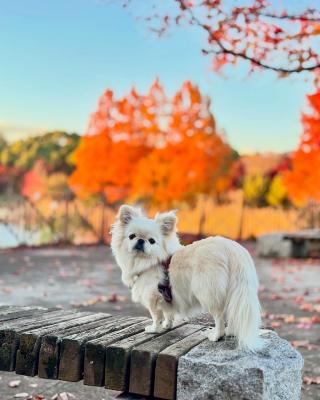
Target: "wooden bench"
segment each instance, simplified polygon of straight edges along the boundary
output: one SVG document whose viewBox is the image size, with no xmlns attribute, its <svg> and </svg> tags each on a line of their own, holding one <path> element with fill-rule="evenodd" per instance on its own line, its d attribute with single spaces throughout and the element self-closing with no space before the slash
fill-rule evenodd
<svg viewBox="0 0 320 400">
<path fill-rule="evenodd" d="M 298 232 L 284 234 L 283 239 L 288 240 L 292 243 L 292 257 L 297 258 L 306 258 L 312 256 L 320 256 L 320 229 L 311 229 L 307 230 L 303 230 Z"/>
<path fill-rule="evenodd" d="M 70 310 L 47 309 L 38 307 L 29 307 L 1 306 L 0 311 L 0 371 L 14 371 L 18 374 L 30 376 L 37 375 L 42 378 L 63 380 L 72 382 L 83 380 L 84 385 L 103 386 L 109 389 L 165 399 L 174 399 L 176 395 L 177 365 L 180 357 L 205 340 L 205 326 L 192 324 L 183 324 L 171 330 L 157 334 L 144 333 L 144 327 L 152 321 L 143 317 L 133 317 L 113 316 L 103 313 L 81 312 Z"/>
</svg>

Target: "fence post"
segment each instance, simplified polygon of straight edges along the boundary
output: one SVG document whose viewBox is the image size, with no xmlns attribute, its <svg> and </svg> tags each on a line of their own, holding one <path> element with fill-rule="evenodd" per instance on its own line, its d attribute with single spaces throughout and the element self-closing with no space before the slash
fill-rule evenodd
<svg viewBox="0 0 320 400">
<path fill-rule="evenodd" d="M 64 237 L 63 241 L 66 243 L 68 242 L 69 232 L 69 201 L 67 198 L 65 201 L 65 207 L 64 224 Z"/>
<path fill-rule="evenodd" d="M 205 208 L 203 205 L 201 208 L 200 215 L 198 231 L 198 238 L 200 239 L 204 237 L 204 227 L 206 220 L 206 213 Z"/>
<path fill-rule="evenodd" d="M 244 194 L 242 190 L 241 192 L 240 210 L 239 224 L 238 233 L 238 240 L 242 240 L 243 236 L 243 223 L 244 219 L 245 203 Z"/>
</svg>

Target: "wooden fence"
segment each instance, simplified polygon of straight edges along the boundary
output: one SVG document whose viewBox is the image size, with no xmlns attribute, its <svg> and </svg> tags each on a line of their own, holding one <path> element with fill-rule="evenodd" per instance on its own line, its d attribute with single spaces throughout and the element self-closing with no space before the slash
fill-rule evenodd
<svg viewBox="0 0 320 400">
<path fill-rule="evenodd" d="M 79 200 L 58 202 L 44 199 L 36 203 L 32 203 L 28 200 L 23 198 L 0 204 L 0 223 L 5 225 L 12 233 L 19 232 L 20 236 L 20 243 L 23 243 L 23 234 L 27 237 L 32 237 L 32 233 L 37 233 L 35 240 L 42 244 L 46 243 L 67 242 L 78 244 L 108 242 L 110 238 L 108 232 L 117 212 L 101 203 L 90 203 Z M 291 232 L 306 227 L 310 227 L 305 216 L 300 210 L 293 208 L 255 207 L 249 207 L 244 204 L 242 194 L 239 190 L 230 194 L 229 201 L 222 204 L 217 204 L 211 199 L 200 199 L 193 209 L 183 206 L 179 207 L 178 217 L 179 219 L 178 228 L 180 232 L 196 235 L 221 235 L 235 239 L 240 239 L 244 240 L 275 231 L 284 231 Z M 149 215 L 154 215 L 157 210 L 149 210 Z M 315 224 L 319 226 L 319 220 Z"/>
</svg>

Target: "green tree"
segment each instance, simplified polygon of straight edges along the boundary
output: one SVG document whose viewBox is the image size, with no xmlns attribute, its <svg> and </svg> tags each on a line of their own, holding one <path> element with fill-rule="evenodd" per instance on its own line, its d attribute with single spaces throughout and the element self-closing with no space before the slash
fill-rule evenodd
<svg viewBox="0 0 320 400">
<path fill-rule="evenodd" d="M 3 150 L 7 147 L 7 143 L 5 139 L 1 133 L 0 135 L 0 154 L 1 154 Z"/>
<path fill-rule="evenodd" d="M 265 196 L 267 192 L 268 188 L 268 179 L 261 175 L 250 175 L 244 177 L 243 185 L 244 199 L 247 204 L 251 206 L 261 206 L 265 205 Z"/>
<path fill-rule="evenodd" d="M 72 172 L 73 168 L 70 156 L 77 147 L 80 139 L 79 135 L 74 133 L 70 134 L 63 132 L 56 131 L 33 137 L 23 140 L 19 140 L 7 145 L 0 154 L 0 163 L 7 167 L 17 167 L 20 171 L 25 172 L 31 169 L 37 161 L 41 160 L 44 161 L 49 173 L 62 172 L 68 174 Z"/>
<path fill-rule="evenodd" d="M 268 192 L 266 196 L 266 199 L 268 204 L 276 207 L 279 206 L 284 205 L 287 201 L 287 190 L 285 186 L 284 187 L 283 179 L 281 175 L 276 175 L 272 180 L 270 184 Z"/>
</svg>

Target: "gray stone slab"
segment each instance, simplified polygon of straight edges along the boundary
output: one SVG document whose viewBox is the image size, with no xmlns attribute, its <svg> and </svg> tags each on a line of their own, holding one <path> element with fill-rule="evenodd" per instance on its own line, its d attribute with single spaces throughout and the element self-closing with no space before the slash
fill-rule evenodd
<svg viewBox="0 0 320 400">
<path fill-rule="evenodd" d="M 242 352 L 237 349 L 234 341 L 230 338 L 214 343 L 206 340 L 179 359 L 177 382 L 177 400 L 206 400 L 210 399 L 221 400 L 299 400 L 301 393 L 301 370 L 303 366 L 302 356 L 291 346 L 289 342 L 279 337 L 275 332 L 269 331 L 260 332 L 265 340 L 265 348 L 260 352 L 255 354 Z"/>
</svg>

